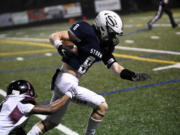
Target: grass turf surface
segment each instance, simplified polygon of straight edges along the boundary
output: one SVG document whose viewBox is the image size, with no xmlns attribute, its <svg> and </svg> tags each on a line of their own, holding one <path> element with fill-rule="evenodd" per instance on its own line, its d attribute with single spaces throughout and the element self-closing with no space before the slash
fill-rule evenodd
<svg viewBox="0 0 180 135">
<path fill-rule="evenodd" d="M 104 96 L 109 104 L 109 109 L 102 123 L 97 131 L 97 135 L 180 135 L 180 89 L 179 91 L 180 82 L 161 85 L 136 90 L 117 93 Z M 57 54 L 55 49 L 45 47 L 34 46 L 22 40 L 23 44 L 4 43 L 1 38 L 0 42 L 0 88 L 5 90 L 7 85 L 11 80 L 20 79 L 29 80 L 34 86 L 38 94 L 37 103 L 44 103 L 49 101 L 51 97 L 50 84 L 52 76 L 57 66 L 61 64 L 61 57 Z M 137 72 L 145 72 L 151 75 L 152 79 L 149 81 L 136 83 L 124 80 L 117 77 L 101 63 L 94 64 L 94 66 L 80 79 L 80 85 L 88 88 L 98 93 L 102 93 L 114 90 L 117 90 L 150 84 L 172 80 L 180 79 L 180 70 L 175 68 L 158 71 L 152 71 L 153 68 L 167 66 L 170 64 L 139 61 L 131 59 L 126 59 L 117 57 L 119 63 L 127 68 Z M 150 31 L 143 31 L 138 33 L 123 37 L 120 40 L 120 45 L 123 46 L 172 51 L 180 51 L 180 36 L 175 33 L 180 32 L 180 28 L 173 29 L 170 27 L 158 27 Z M 0 32 L 0 34 L 6 34 L 6 37 L 11 37 L 40 38 L 47 39 L 50 34 L 59 30 L 65 30 L 72 24 L 66 23 L 64 24 L 54 24 L 35 27 L 11 30 Z M 73 104 L 72 103 L 64 118 L 62 124 L 81 134 L 84 132 L 91 109 Z M 122 18 L 125 25 L 124 34 L 136 31 L 138 29 L 142 29 L 147 27 L 146 24 L 153 16 L 155 12 L 147 12 L 145 13 L 127 15 L 123 15 Z M 120 54 L 124 54 L 134 56 L 147 57 L 155 59 L 180 62 L 180 55 L 166 55 L 143 52 L 127 51 L 116 49 L 115 53 Z M 39 119 L 32 115 L 26 127 L 27 132 Z M 46 56 L 38 50 L 45 50 L 47 49 L 51 49 L 54 55 L 51 58 Z M 165 14 L 156 24 L 169 24 L 169 20 Z M 63 135 L 63 133 L 55 129 L 54 129 L 46 133 L 48 135 Z M 179 22 L 180 16 L 180 9 L 174 9 L 173 11 L 177 22 Z M 126 44 L 124 40 L 134 40 L 134 44 Z M 15 57 L 24 57 L 24 61 L 17 61 Z M 158 36 L 161 38 L 157 40 L 151 39 L 150 36 Z M 127 27 L 126 24 L 133 24 L 133 27 Z M 34 51 L 35 53 L 31 52 L 23 54 L 26 51 Z M 21 53 L 12 55 L 12 53 L 20 52 Z M 8 53 L 10 55 L 1 55 L 4 53 Z M 0 100 L 2 100 L 3 96 L 0 96 Z M 87 21 L 92 22 L 92 19 Z"/>
</svg>

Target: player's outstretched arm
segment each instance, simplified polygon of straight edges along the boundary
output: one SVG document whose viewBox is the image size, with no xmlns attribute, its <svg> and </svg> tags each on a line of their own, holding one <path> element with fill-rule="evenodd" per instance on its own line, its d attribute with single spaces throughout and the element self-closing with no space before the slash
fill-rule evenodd
<svg viewBox="0 0 180 135">
<path fill-rule="evenodd" d="M 69 91 L 65 93 L 65 95 L 61 98 L 48 105 L 35 105 L 33 109 L 31 110 L 30 114 L 50 114 L 54 113 L 60 109 L 67 101 L 77 95 L 77 93 L 76 89 L 70 89 Z"/>
<path fill-rule="evenodd" d="M 122 78 L 122 79 L 131 80 L 129 81 L 134 81 L 138 82 L 139 81 L 143 81 L 150 80 L 151 78 L 148 74 L 144 73 L 136 73 L 128 69 L 126 69 L 122 66 L 120 65 L 116 62 L 114 62 L 111 67 L 111 68 L 115 74 L 116 74 Z"/>
<path fill-rule="evenodd" d="M 65 94 L 62 98 L 57 100 L 50 104 L 46 105 L 35 105 L 33 109 L 31 110 L 30 114 L 51 114 L 55 112 L 61 108 L 69 99 L 70 97 L 66 95 Z"/>
</svg>

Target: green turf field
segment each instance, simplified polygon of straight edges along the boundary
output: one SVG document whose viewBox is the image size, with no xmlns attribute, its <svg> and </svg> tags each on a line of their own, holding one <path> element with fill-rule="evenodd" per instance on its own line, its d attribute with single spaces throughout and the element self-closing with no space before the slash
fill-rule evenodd
<svg viewBox="0 0 180 135">
<path fill-rule="evenodd" d="M 123 80 L 116 76 L 101 63 L 94 64 L 94 66 L 81 78 L 80 85 L 88 88 L 98 93 L 103 93 L 109 105 L 109 109 L 102 123 L 97 131 L 97 135 L 180 135 L 180 65 L 177 64 L 180 63 L 180 26 L 173 30 L 169 25 L 168 17 L 165 15 L 156 23 L 155 28 L 151 31 L 147 31 L 147 22 L 154 16 L 155 12 L 146 12 L 137 14 L 123 15 L 122 18 L 125 25 L 124 30 L 124 37 L 121 38 L 119 46 L 131 48 L 139 48 L 136 51 L 127 49 L 128 50 L 116 49 L 114 54 L 121 65 L 136 72 L 145 72 L 151 75 L 152 79 L 149 81 L 137 83 Z M 0 89 L 5 90 L 7 85 L 11 80 L 20 79 L 30 80 L 35 88 L 38 95 L 37 102 L 41 104 L 44 103 L 49 102 L 51 95 L 50 86 L 51 78 L 58 66 L 61 65 L 61 57 L 57 54 L 55 49 L 47 42 L 48 36 L 52 33 L 61 30 L 65 30 L 72 24 L 66 23 L 62 24 L 55 24 L 9 30 L 5 31 L 0 31 Z M 81 135 L 84 132 L 91 109 L 73 104 L 72 103 L 64 118 L 62 124 Z M 40 119 L 32 115 L 26 127 L 27 131 Z M 56 129 L 54 129 L 46 133 L 48 135 L 64 135 L 66 134 Z M 173 12 L 176 19 L 176 22 L 180 24 L 180 9 L 174 9 Z M 140 48 L 149 49 L 153 49 L 152 52 L 139 51 Z M 0 94 L 0 102 L 4 98 Z M 158 68 L 160 69 L 157 71 L 152 70 Z M 87 20 L 91 23 L 92 23 L 92 20 Z M 41 41 L 37 41 L 36 39 L 41 39 Z M 160 50 L 165 52 L 161 53 L 160 54 Z M 53 56 L 46 56 L 50 54 Z"/>
</svg>

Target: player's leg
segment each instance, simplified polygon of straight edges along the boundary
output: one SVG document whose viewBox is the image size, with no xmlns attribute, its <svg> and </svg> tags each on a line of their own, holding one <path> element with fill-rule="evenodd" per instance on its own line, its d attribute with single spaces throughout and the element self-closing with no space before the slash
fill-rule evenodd
<svg viewBox="0 0 180 135">
<path fill-rule="evenodd" d="M 153 19 L 148 22 L 148 27 L 151 31 L 152 28 L 152 25 L 158 20 L 160 19 L 164 11 L 162 4 L 160 4 L 158 10 L 158 11 Z"/>
<path fill-rule="evenodd" d="M 88 106 L 93 108 L 93 112 L 91 114 L 89 118 L 88 125 L 86 130 L 85 135 L 94 135 L 98 126 L 102 121 L 105 114 L 108 108 L 108 106 L 105 100 L 102 96 L 95 93 L 96 92 L 91 91 L 86 88 L 78 86 L 78 95 L 71 101 L 78 104 L 79 104 Z"/>
<path fill-rule="evenodd" d="M 26 135 L 26 132 L 24 131 L 24 127 L 17 127 L 11 131 L 8 135 Z"/>
<path fill-rule="evenodd" d="M 177 23 L 176 25 L 173 15 L 171 11 L 168 7 L 167 4 L 164 9 L 165 12 L 168 16 L 170 20 L 171 25 L 173 28 L 177 27 Z"/>
<path fill-rule="evenodd" d="M 94 109 L 89 119 L 87 128 L 85 134 L 86 135 L 94 135 L 98 126 L 102 121 L 104 116 L 105 116 L 105 112 L 107 111 L 108 107 L 107 103 L 105 102 L 103 102 L 103 103 L 99 105 L 96 109 Z"/>
<path fill-rule="evenodd" d="M 27 135 L 41 135 L 46 132 L 55 127 L 59 124 L 67 109 L 69 105 L 70 101 L 68 101 L 62 108 L 55 113 L 51 115 L 48 115 L 46 119 L 42 121 L 41 121 L 34 125 L 30 131 L 29 131 Z M 54 90 L 53 93 L 53 95 L 51 101 L 52 102 L 62 97 L 64 94 L 59 93 L 58 90 Z"/>
<path fill-rule="evenodd" d="M 62 97 L 68 90 L 68 88 L 75 87 L 78 85 L 78 81 L 77 78 L 72 75 L 64 73 L 59 72 L 58 74 L 56 71 L 55 77 L 53 77 L 54 82 L 53 85 L 54 85 L 53 89 L 53 95 L 51 101 L 52 102 Z M 40 135 L 49 130 L 53 128 L 58 125 L 61 121 L 61 120 L 65 113 L 69 105 L 70 101 L 70 99 L 62 108 L 55 113 L 51 115 L 47 115 L 49 116 L 44 120 L 36 124 L 28 133 L 28 135 Z"/>
</svg>

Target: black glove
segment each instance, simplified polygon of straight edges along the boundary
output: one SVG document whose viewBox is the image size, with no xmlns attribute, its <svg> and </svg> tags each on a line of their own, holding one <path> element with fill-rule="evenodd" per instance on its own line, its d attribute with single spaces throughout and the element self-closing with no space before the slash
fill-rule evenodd
<svg viewBox="0 0 180 135">
<path fill-rule="evenodd" d="M 136 81 L 136 82 L 140 81 L 144 81 L 152 79 L 151 78 L 148 74 L 144 73 L 137 73 L 132 77 L 132 81 Z"/>
<path fill-rule="evenodd" d="M 66 58 L 72 57 L 76 55 L 74 54 L 76 53 L 72 52 L 72 50 L 74 46 L 72 45 L 61 45 L 58 47 L 58 51 L 60 55 Z"/>
<path fill-rule="evenodd" d="M 123 79 L 134 81 L 139 82 L 137 81 L 141 81 L 150 80 L 151 78 L 148 74 L 144 73 L 134 73 L 134 72 L 127 69 L 125 69 L 120 73 L 120 77 Z"/>
</svg>

